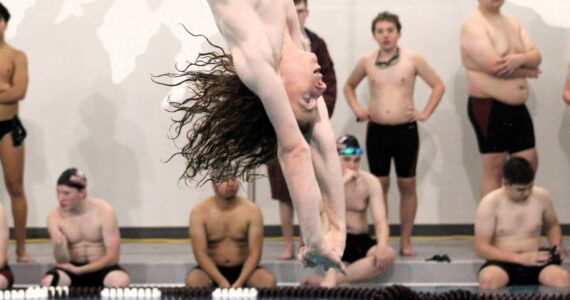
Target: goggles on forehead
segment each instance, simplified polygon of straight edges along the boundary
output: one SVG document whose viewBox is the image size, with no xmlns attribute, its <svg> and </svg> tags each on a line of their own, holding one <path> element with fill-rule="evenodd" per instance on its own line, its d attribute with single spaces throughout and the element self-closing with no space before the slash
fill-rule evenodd
<svg viewBox="0 0 570 300">
<path fill-rule="evenodd" d="M 361 148 L 357 147 L 345 147 L 339 150 L 339 152 L 340 155 L 361 155 L 363 154 L 363 150 Z"/>
</svg>

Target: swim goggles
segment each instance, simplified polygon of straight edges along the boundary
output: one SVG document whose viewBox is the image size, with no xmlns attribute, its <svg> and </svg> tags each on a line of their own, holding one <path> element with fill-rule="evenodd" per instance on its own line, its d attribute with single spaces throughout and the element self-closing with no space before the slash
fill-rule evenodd
<svg viewBox="0 0 570 300">
<path fill-rule="evenodd" d="M 357 147 L 346 147 L 339 150 L 339 152 L 340 155 L 361 155 L 363 154 L 363 150 L 361 148 Z"/>
<path fill-rule="evenodd" d="M 375 63 L 375 65 L 383 69 L 387 68 L 397 63 L 399 59 L 399 48 L 396 49 L 396 54 L 393 56 L 387 61 L 380 61 L 380 59 L 381 51 L 378 51 L 377 57 Z"/>
</svg>

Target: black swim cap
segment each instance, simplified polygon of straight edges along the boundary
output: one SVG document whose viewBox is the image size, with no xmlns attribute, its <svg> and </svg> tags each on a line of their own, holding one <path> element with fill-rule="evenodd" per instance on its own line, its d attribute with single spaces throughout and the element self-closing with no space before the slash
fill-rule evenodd
<svg viewBox="0 0 570 300">
<path fill-rule="evenodd" d="M 7 8 L 0 2 L 0 15 L 5 21 L 7 24 L 9 21 L 11 16 Z"/>
<path fill-rule="evenodd" d="M 346 134 L 337 139 L 336 143 L 337 145 L 337 152 L 342 155 L 362 155 L 363 151 L 360 147 L 359 143 L 356 137 L 352 135 Z"/>
<path fill-rule="evenodd" d="M 87 180 L 84 173 L 76 168 L 69 168 L 62 173 L 57 181 L 57 185 L 63 185 L 81 190 L 87 188 Z"/>
</svg>

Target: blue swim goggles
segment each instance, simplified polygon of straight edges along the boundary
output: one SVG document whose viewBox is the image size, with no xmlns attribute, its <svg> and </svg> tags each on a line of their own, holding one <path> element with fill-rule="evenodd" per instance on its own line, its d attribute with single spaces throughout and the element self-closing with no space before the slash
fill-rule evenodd
<svg viewBox="0 0 570 300">
<path fill-rule="evenodd" d="M 361 155 L 363 154 L 363 150 L 361 148 L 357 147 L 346 147 L 339 150 L 339 152 L 340 155 Z"/>
</svg>

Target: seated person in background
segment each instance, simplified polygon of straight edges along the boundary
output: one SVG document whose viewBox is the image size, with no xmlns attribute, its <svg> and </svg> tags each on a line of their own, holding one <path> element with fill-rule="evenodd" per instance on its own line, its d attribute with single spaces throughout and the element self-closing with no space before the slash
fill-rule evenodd
<svg viewBox="0 0 570 300">
<path fill-rule="evenodd" d="M 481 289 L 495 289 L 509 285 L 531 285 L 542 284 L 558 287 L 570 287 L 570 273 L 561 266 L 562 259 L 561 246 L 561 229 L 555 213 L 550 194 L 543 188 L 533 186 L 535 172 L 527 159 L 512 156 L 503 167 L 503 186 L 487 194 L 481 201 L 478 207 L 475 225 L 475 251 L 479 256 L 487 261 L 481 268 L 478 275 L 478 281 Z M 550 247 L 555 247 L 555 251 L 549 252 L 547 248 L 540 248 L 541 234 L 543 227 Z"/>
<path fill-rule="evenodd" d="M 130 280 L 128 273 L 118 265 L 120 254 L 120 234 L 114 210 L 108 203 L 100 199 L 91 198 L 87 197 L 87 180 L 83 172 L 74 168 L 64 170 L 57 182 L 57 199 L 60 205 L 48 214 L 48 229 L 57 265 L 46 273 L 41 280 L 41 286 L 89 286 L 128 287 Z"/>
<path fill-rule="evenodd" d="M 217 286 L 222 288 L 241 287 L 245 285 L 256 288 L 276 286 L 276 280 L 270 272 L 259 266 L 262 254 L 263 230 L 263 219 L 260 209 L 252 202 L 245 198 L 238 196 L 239 182 L 234 176 L 213 183 L 214 195 L 200 202 L 191 210 L 189 232 L 192 248 L 198 266 L 189 272 L 186 278 L 186 287 L 206 287 Z"/>
<path fill-rule="evenodd" d="M 14 282 L 14 275 L 12 271 L 8 265 L 7 254 L 9 239 L 9 231 L 7 222 L 7 218 L 4 206 L 0 202 L 0 289 L 4 289 L 11 288 Z"/>
<path fill-rule="evenodd" d="M 341 159 L 341 165 L 345 191 L 346 205 L 347 243 L 342 260 L 351 263 L 346 270 L 346 274 L 339 273 L 333 269 L 329 269 L 323 278 L 316 276 L 306 278 L 301 282 L 307 284 L 318 284 L 322 286 L 331 287 L 344 283 L 352 283 L 366 280 L 377 275 L 392 265 L 395 259 L 395 250 L 388 244 L 389 230 L 383 198 L 382 187 L 374 175 L 359 169 L 361 157 L 363 152 L 357 139 L 351 135 L 344 135 L 337 140 L 337 149 Z M 369 208 L 373 218 L 376 236 L 377 240 L 372 239 L 368 233 L 367 211 Z"/>
</svg>

